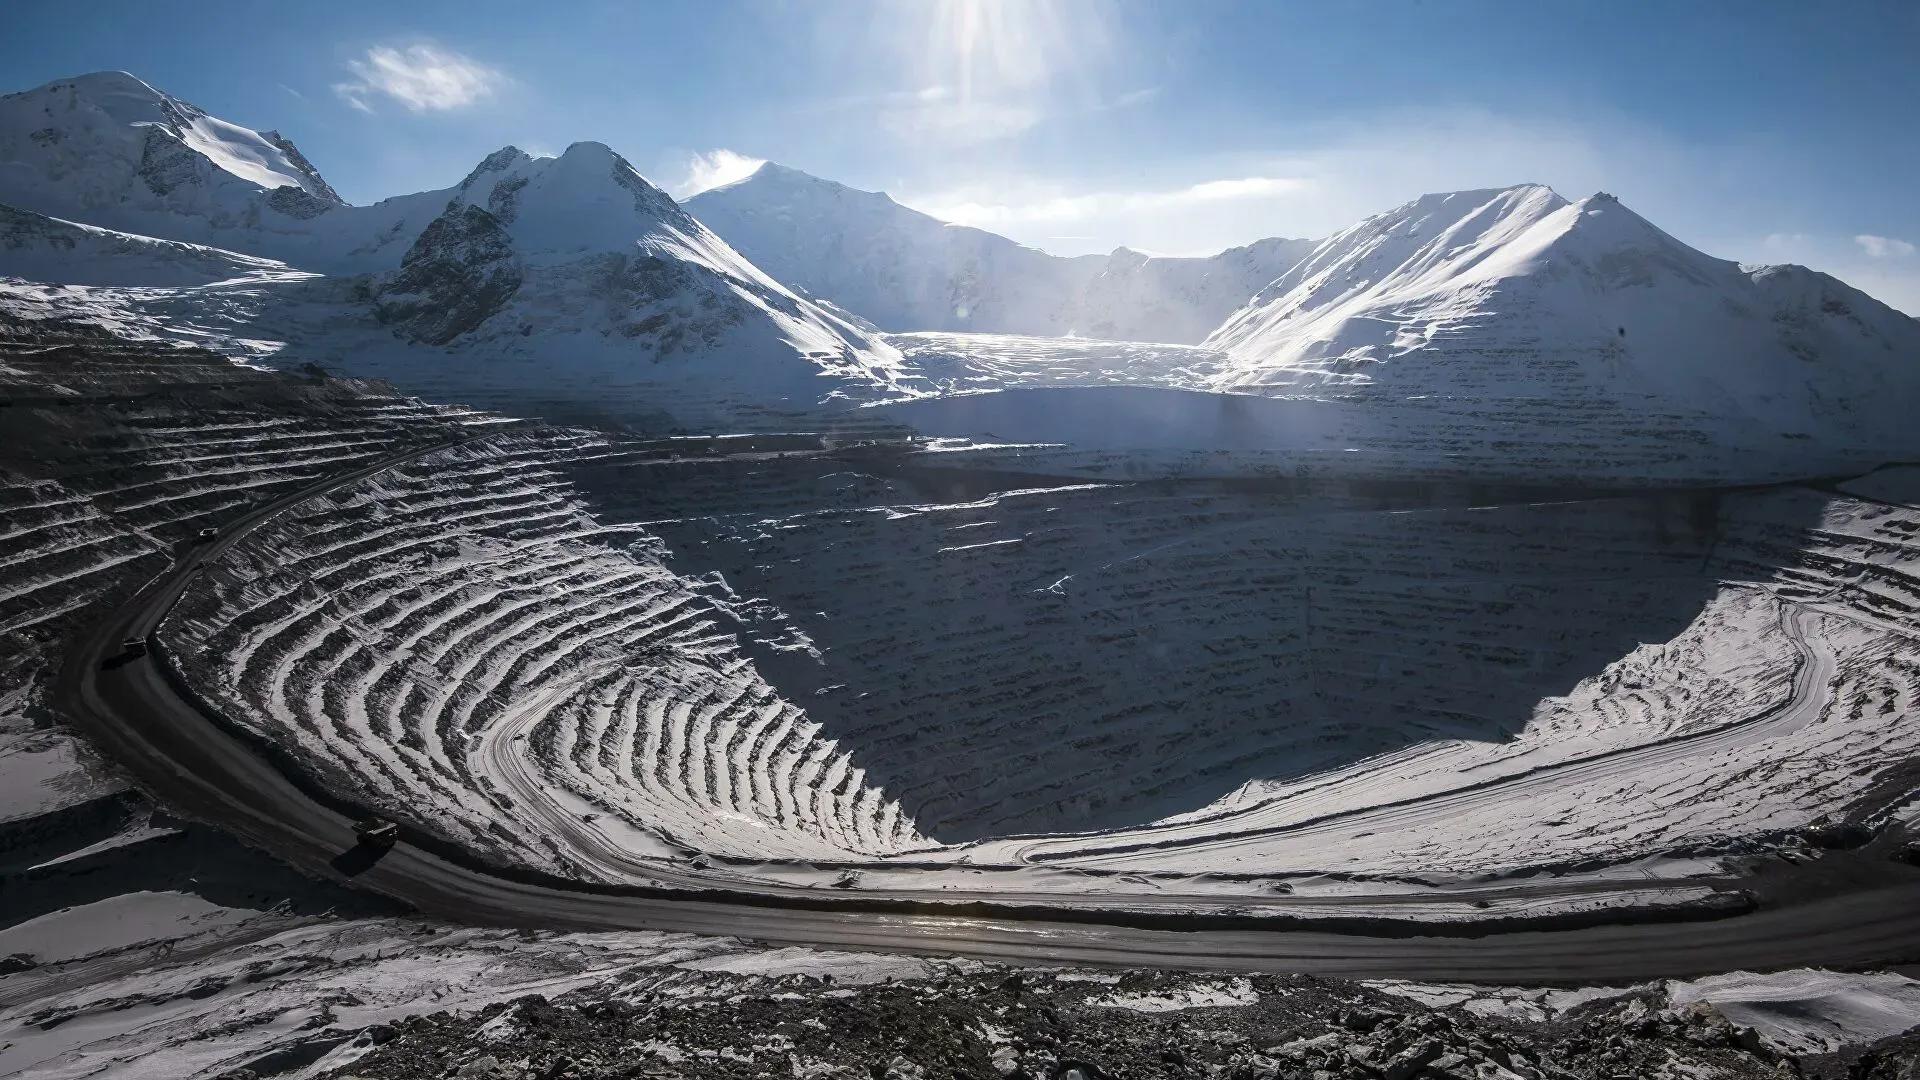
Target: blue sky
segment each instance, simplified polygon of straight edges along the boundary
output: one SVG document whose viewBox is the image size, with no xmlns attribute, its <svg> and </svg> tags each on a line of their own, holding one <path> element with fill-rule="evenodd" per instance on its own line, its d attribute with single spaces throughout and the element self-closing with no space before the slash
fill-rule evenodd
<svg viewBox="0 0 1920 1080">
<path fill-rule="evenodd" d="M 1680 238 L 1729 259 L 1802 262 L 1835 273 L 1910 312 L 1920 312 L 1920 3 L 1689 3 L 1281 2 L 1106 0 L 761 0 L 628 3 L 234 3 L 11 3 L 0 58 L 10 90 L 93 69 L 123 68 L 224 118 L 290 135 L 350 201 L 452 184 L 487 152 L 507 143 L 550 154 L 582 138 L 607 142 L 676 195 L 769 158 L 1068 255 L 1128 245 L 1168 253 L 1201 253 L 1266 235 L 1318 236 L 1425 192 L 1540 180 L 1571 197 L 1607 189 Z"/>
</svg>

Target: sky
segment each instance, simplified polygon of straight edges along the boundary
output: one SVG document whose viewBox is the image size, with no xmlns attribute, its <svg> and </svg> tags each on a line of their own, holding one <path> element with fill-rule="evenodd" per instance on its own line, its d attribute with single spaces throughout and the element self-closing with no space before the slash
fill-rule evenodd
<svg viewBox="0 0 1920 1080">
<path fill-rule="evenodd" d="M 242 2 L 60 4 L 13 0 L 0 41 L 1 90 L 24 89 L 83 71 L 122 68 L 227 120 L 288 135 L 353 203 L 450 185 L 502 144 L 549 155 L 580 139 L 606 142 L 676 197 L 737 178 L 769 159 L 1064 255 L 1131 247 L 1163 254 L 1205 254 L 1265 236 L 1319 237 L 1426 192 L 1544 182 L 1573 199 L 1605 189 L 1675 236 L 1712 254 L 1747 262 L 1800 262 L 1832 273 L 1913 314 L 1920 302 L 1920 3 L 1685 2 L 1680 4 L 1313 0 L 652 0 L 632 3 Z"/>
</svg>

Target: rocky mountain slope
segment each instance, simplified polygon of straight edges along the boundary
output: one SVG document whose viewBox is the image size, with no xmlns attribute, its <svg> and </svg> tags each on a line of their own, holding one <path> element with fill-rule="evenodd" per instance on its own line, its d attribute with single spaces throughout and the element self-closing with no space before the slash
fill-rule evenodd
<svg viewBox="0 0 1920 1080">
<path fill-rule="evenodd" d="M 768 162 L 749 178 L 690 197 L 687 209 L 773 276 L 844 307 L 890 331 L 967 331 L 1185 343 L 1198 342 L 1245 301 L 1312 248 L 1309 241 L 1268 239 L 1205 258 L 1161 258 L 1123 248 L 1107 256 L 1057 257 L 983 230 L 951 224 L 899 204 L 883 193 L 861 191 Z"/>
</svg>

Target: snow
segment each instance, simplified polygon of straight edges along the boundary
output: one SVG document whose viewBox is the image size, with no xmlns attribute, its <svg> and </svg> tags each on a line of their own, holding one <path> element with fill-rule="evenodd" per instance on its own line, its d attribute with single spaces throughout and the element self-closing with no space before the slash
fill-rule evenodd
<svg viewBox="0 0 1920 1080">
<path fill-rule="evenodd" d="M 58 217 L 170 239 L 205 240 L 210 234 L 245 227 L 272 229 L 295 220 L 285 210 L 303 214 L 340 204 L 338 197 L 289 142 L 217 119 L 122 72 L 102 72 L 49 83 L 35 89 L 0 97 L 0 202 Z M 295 191 L 303 201 L 293 203 L 275 193 Z"/>
<path fill-rule="evenodd" d="M 65 908 L 0 930 L 0 955 L 25 954 L 44 965 L 110 952 L 147 942 L 180 938 L 245 921 L 259 913 L 218 906 L 192 894 L 173 892 L 129 892 L 73 908 Z"/>
<path fill-rule="evenodd" d="M 1368 984 L 1377 989 L 1436 1008 L 1459 1007 L 1475 1015 L 1508 1017 L 1523 1021 L 1548 1020 L 1584 1006 L 1654 993 L 1661 997 L 1663 1011 L 1674 1015 L 1704 1008 L 1753 1033 L 1773 1053 L 1795 1056 L 1823 1055 L 1862 1048 L 1920 1027 L 1920 982 L 1893 972 L 1841 972 L 1813 969 L 1794 969 L 1764 974 L 1741 972 L 1643 986 L 1562 990 L 1381 981 Z"/>
<path fill-rule="evenodd" d="M 104 773 L 75 737 L 61 730 L 10 732 L 0 728 L 0 825 L 53 812 L 122 790 L 125 784 Z"/>
<path fill-rule="evenodd" d="M 267 189 L 292 186 L 309 189 L 314 180 L 289 160 L 285 150 L 268 142 L 256 132 L 211 116 L 199 115 L 184 126 L 181 135 L 183 142 L 213 162 L 218 168 Z"/>
<path fill-rule="evenodd" d="M 1164 993 L 1117 993 L 1087 1000 L 1087 1006 L 1154 1013 L 1218 1007 L 1242 1007 L 1256 1004 L 1260 999 L 1247 978 L 1235 978 L 1226 980 L 1198 982 Z"/>
<path fill-rule="evenodd" d="M 887 335 L 886 341 L 901 351 L 907 375 L 916 385 L 943 394 L 1042 386 L 1139 385 L 1201 389 L 1224 362 L 1224 355 L 1191 346 L 1073 338 L 1057 338 L 1011 335 L 920 332 Z"/>
<path fill-rule="evenodd" d="M 1061 259 L 988 232 L 946 223 L 898 204 L 884 194 L 859 191 L 768 162 L 748 178 L 690 197 L 687 210 L 774 277 L 826 298 L 887 330 L 973 330 L 1025 333 L 1060 333 L 1068 328 L 1066 309 L 1070 297 L 1099 271 L 1099 259 Z"/>
<path fill-rule="evenodd" d="M 711 996 L 739 993 L 740 977 L 774 979 L 790 974 L 828 974 L 848 984 L 926 977 L 949 966 L 912 958 L 764 948 L 729 939 L 664 933 L 541 933 L 450 927 L 402 920 L 304 921 L 262 916 L 254 924 L 195 927 L 175 921 L 175 946 L 140 949 L 9 977 L 0 1006 L 0 1074 L 59 1080 L 74 1078 L 212 1077 L 286 1051 L 303 1063 L 275 1074 L 314 1078 L 346 1067 L 371 1044 L 339 1035 L 435 1011 L 468 1012 L 533 993 L 553 998 L 581 988 L 613 997 L 636 992 Z M 156 924 L 165 922 L 169 897 L 144 896 L 134 902 L 154 907 Z"/>
<path fill-rule="evenodd" d="M 1155 257 L 1122 248 L 1107 256 L 1057 257 L 986 231 L 947 223 L 896 203 L 883 193 L 861 191 L 768 162 L 747 178 L 690 197 L 687 209 L 775 278 L 851 311 L 889 331 L 964 331 L 1021 335 L 1070 334 L 1093 338 L 1182 343 L 1197 343 L 1226 317 L 1311 249 L 1310 241 L 1269 239 L 1204 258 Z"/>
<path fill-rule="evenodd" d="M 139 286 L 195 286 L 288 269 L 281 263 L 194 244 L 161 240 L 65 221 L 0 205 L 0 277 L 61 281 L 70 285 Z"/>
<path fill-rule="evenodd" d="M 542 331 L 541 351 L 564 347 L 556 338 L 594 334 L 580 350 L 608 352 L 612 334 L 627 366 L 643 361 L 676 361 L 693 366 L 687 374 L 717 395 L 734 385 L 743 398 L 778 399 L 809 405 L 829 391 L 823 374 L 868 388 L 892 382 L 899 355 L 863 331 L 795 296 L 743 259 L 601 143 L 576 143 L 557 158 L 533 158 L 510 148 L 490 156 L 451 196 L 447 214 L 462 206 L 484 208 L 503 234 L 524 275 L 515 294 L 459 341 L 463 347 L 503 346 L 526 351 L 514 341 L 531 327 Z M 624 296 L 609 314 L 605 295 L 609 287 Z"/>
<path fill-rule="evenodd" d="M 1744 268 L 1692 251 L 1605 195 L 1571 204 L 1541 185 L 1427 196 L 1317 242 L 1265 240 L 1206 259 L 1160 259 L 1123 249 L 1107 257 L 1064 260 L 776 165 L 694 198 L 691 217 L 602 143 L 576 143 L 554 159 L 502 148 L 452 188 L 346 207 L 285 139 L 218 121 L 127 76 L 88 77 L 6 97 L 0 121 L 1 201 L 60 219 L 24 218 L 10 225 L 12 273 L 61 284 L 6 284 L 9 293 L 142 333 L 204 341 L 281 364 L 320 363 L 396 380 L 413 391 L 564 417 L 666 428 L 777 429 L 814 410 L 959 392 L 1077 388 L 1061 396 L 908 406 L 930 433 L 1077 445 L 1062 470 L 1088 469 L 1087 452 L 1124 451 L 1167 475 L 1436 472 L 1595 483 L 1760 481 L 1868 466 L 1915 451 L 1899 403 L 1920 394 L 1920 324 L 1829 278 L 1795 267 Z M 1287 400 L 1247 430 L 1219 425 L 1246 395 Z M 980 329 L 1082 334 L 1094 340 L 941 336 L 936 331 Z M 1098 339 L 1194 339 L 1220 319 L 1202 351 Z M 1195 392 L 1188 399 L 1100 394 L 1122 386 Z M 201 245 L 160 248 L 66 222 Z M 887 343 L 859 318 L 918 334 Z M 1113 407 L 1147 423 L 1101 423 Z"/>
<path fill-rule="evenodd" d="M 49 157 L 56 154 L 78 156 L 80 145 L 93 152 L 131 151 L 134 135 L 156 129 L 179 140 L 222 172 L 263 189 L 294 187 L 338 201 L 321 178 L 295 159 L 296 152 L 252 130 L 216 118 L 159 91 L 127 72 L 107 71 L 52 82 L 35 89 L 0 98 L 0 130 L 9 141 L 4 157 L 11 173 L 50 166 L 34 159 L 36 147 Z M 28 127 L 59 131 L 60 138 L 18 140 Z M 86 163 L 92 169 L 106 164 L 97 160 Z M 70 156 L 59 164 L 72 164 Z"/>
<path fill-rule="evenodd" d="M 1920 982 L 1895 972 L 1847 973 L 1818 970 L 1795 970 L 1766 974 L 1737 972 L 1684 982 L 1668 982 L 1666 989 L 1673 1008 L 1705 1004 L 1738 1026 L 1755 1030 L 1764 1042 L 1778 1052 L 1797 1055 L 1830 1053 L 1896 1036 L 1920 1026 Z"/>
<path fill-rule="evenodd" d="M 534 158 L 510 147 L 489 156 L 457 186 L 360 207 L 344 205 L 286 141 L 212 118 L 125 75 L 61 82 L 0 100 L 0 202 L 19 208 L 0 217 L 0 273 L 29 280 L 0 289 L 117 328 L 207 343 L 292 365 L 312 361 L 483 404 L 542 399 L 604 406 L 674 427 L 773 410 L 806 411 L 833 397 L 864 399 L 897 390 L 899 354 L 857 323 L 800 298 L 744 260 L 601 143 L 576 143 L 557 158 Z M 441 348 L 449 345 L 472 360 L 449 365 Z M 558 353 L 571 361 L 557 370 L 545 361 Z"/>
<path fill-rule="evenodd" d="M 490 849 L 506 843 L 512 856 L 620 881 L 693 847 L 744 856 L 839 857 L 851 851 L 887 851 L 913 840 L 911 830 L 847 760 L 740 659 L 702 594 L 637 545 L 605 535 L 555 469 L 573 452 L 605 450 L 602 439 L 578 435 L 574 448 L 504 437 L 400 469 L 310 507 L 300 522 L 273 526 L 230 551 L 173 618 L 184 656 L 220 658 L 189 661 L 216 700 L 232 700 L 270 736 L 290 740 L 336 775 L 355 776 L 358 797 L 409 817 L 430 806 L 428 827 Z M 542 837 L 572 834 L 579 842 L 558 850 Z M 447 484 L 447 475 L 485 481 Z"/>
<path fill-rule="evenodd" d="M 929 978 L 941 970 L 968 965 L 966 961 L 935 961 L 913 956 L 880 954 L 828 953 L 806 948 L 755 947 L 682 961 L 678 966 L 691 970 L 771 977 L 804 974 L 819 978 L 826 977 L 843 986 Z"/>
<path fill-rule="evenodd" d="M 1580 410 L 1632 419 L 1666 412 L 1711 445 L 1749 443 L 1757 433 L 1806 440 L 1825 451 L 1846 450 L 1869 464 L 1913 453 L 1912 430 L 1897 403 L 1920 394 L 1920 324 L 1829 277 L 1798 267 L 1744 268 L 1689 249 L 1604 193 L 1572 204 L 1542 185 L 1426 197 L 1335 234 L 1227 321 L 1206 343 L 1230 356 L 1216 388 L 1254 393 L 1341 396 L 1371 403 L 1453 398 L 1484 423 L 1504 414 Z"/>
</svg>

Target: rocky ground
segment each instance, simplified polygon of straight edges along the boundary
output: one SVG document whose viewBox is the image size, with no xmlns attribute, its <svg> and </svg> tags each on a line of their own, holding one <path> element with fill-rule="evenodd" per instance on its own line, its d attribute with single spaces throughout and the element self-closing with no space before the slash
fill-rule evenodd
<svg viewBox="0 0 1920 1080">
<path fill-rule="evenodd" d="M 611 995 L 584 991 L 555 999 L 531 995 L 463 1016 L 437 1013 L 367 1030 L 359 1040 L 365 1056 L 326 1076 L 371 1080 L 458 1077 L 529 1080 L 647 1077 L 870 1077 L 874 1080 L 930 1080 L 941 1077 L 1077 1080 L 1144 1077 L 1484 1080 L 1519 1078 L 1902 1077 L 1920 1076 L 1920 1043 L 1913 1039 L 1839 1053 L 1790 1056 L 1767 1033 L 1734 1025 L 1708 1002 L 1679 1005 L 1664 991 L 1641 988 L 1585 1001 L 1543 1018 L 1464 1004 L 1434 1008 L 1387 990 L 1308 977 L 1212 977 L 1169 972 L 1040 973 L 971 966 L 918 979 L 845 986 L 804 972 L 773 977 L 706 973 L 694 981 L 643 979 Z"/>
</svg>

